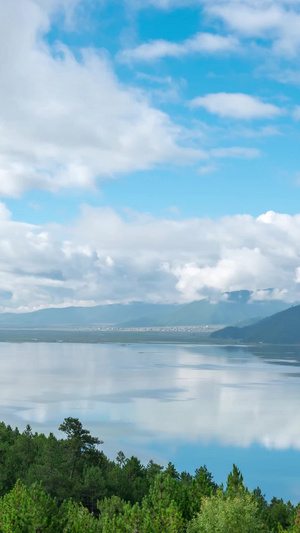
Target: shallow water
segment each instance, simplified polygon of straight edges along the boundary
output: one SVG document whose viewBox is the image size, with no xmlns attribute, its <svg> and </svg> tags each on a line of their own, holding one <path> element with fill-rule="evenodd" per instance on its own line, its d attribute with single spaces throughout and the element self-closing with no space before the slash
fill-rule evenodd
<svg viewBox="0 0 300 533">
<path fill-rule="evenodd" d="M 170 459 L 179 470 L 193 471 L 205 463 L 217 482 L 225 481 L 234 461 L 239 467 L 250 490 L 259 485 L 269 499 L 274 495 L 296 502 L 300 501 L 300 351 L 289 347 L 260 347 L 253 349 L 237 347 L 134 344 L 130 345 L 110 344 L 93 344 L 1 343 L 0 348 L 0 419 L 22 429 L 30 422 L 34 430 L 59 434 L 57 427 L 66 416 L 78 417 L 92 434 L 104 440 L 103 451 L 113 459 L 121 448 L 128 455 L 136 455 L 146 464 L 150 458 L 165 465 Z"/>
</svg>

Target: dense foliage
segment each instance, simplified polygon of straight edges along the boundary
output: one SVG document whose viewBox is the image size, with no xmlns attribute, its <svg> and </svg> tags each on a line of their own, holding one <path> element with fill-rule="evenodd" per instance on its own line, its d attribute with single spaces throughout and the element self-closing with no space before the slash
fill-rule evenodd
<svg viewBox="0 0 300 533">
<path fill-rule="evenodd" d="M 217 485 L 205 466 L 198 468 L 193 476 L 185 472 L 178 473 L 171 462 L 166 469 L 151 461 L 144 467 L 136 457 L 127 458 L 120 451 L 115 461 L 110 461 L 98 447 L 101 442 L 84 429 L 78 419 L 66 418 L 59 429 L 66 434 L 66 439 L 57 439 L 52 433 L 47 437 L 42 434 L 32 433 L 30 426 L 23 432 L 0 423 L 0 533 L 132 533 L 251 533 L 300 532 L 300 514 L 293 505 L 274 498 L 268 503 L 258 488 L 251 492 L 245 487 L 241 473 L 235 465 L 228 476 L 226 488 Z"/>
</svg>

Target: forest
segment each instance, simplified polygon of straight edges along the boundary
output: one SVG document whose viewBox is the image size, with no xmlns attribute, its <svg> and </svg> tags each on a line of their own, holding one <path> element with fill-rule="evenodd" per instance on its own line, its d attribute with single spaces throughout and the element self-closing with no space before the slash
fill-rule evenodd
<svg viewBox="0 0 300 533">
<path fill-rule="evenodd" d="M 134 456 L 127 458 L 121 451 L 113 462 L 98 447 L 103 443 L 85 429 L 79 419 L 68 417 L 58 428 L 65 436 L 61 439 L 52 434 L 33 433 L 29 424 L 24 432 L 0 422 L 0 533 L 170 533 L 269 533 L 300 532 L 300 512 L 296 506 L 275 497 L 268 502 L 259 487 L 250 492 L 245 485 L 242 474 L 235 464 L 228 476 L 226 486 L 216 484 L 206 466 L 199 466 L 193 475 L 186 472 L 178 472 L 172 462 L 165 468 L 151 461 L 145 466 Z"/>
</svg>

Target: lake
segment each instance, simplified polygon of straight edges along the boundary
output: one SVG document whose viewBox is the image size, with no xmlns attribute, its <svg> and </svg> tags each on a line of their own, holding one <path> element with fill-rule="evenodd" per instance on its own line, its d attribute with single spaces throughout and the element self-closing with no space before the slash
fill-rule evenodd
<svg viewBox="0 0 300 533">
<path fill-rule="evenodd" d="M 0 343 L 0 419 L 23 430 L 28 422 L 35 431 L 60 433 L 56 430 L 66 416 L 78 417 L 87 429 L 104 441 L 101 449 L 112 459 L 122 449 L 127 456 L 136 455 L 145 463 L 152 459 L 164 465 L 169 461 L 174 462 L 177 469 L 192 472 L 205 463 L 217 482 L 225 482 L 234 461 L 241 470 L 246 484 L 251 490 L 259 485 L 269 500 L 273 495 L 296 502 L 300 501 L 300 349 L 291 347 L 242 347 L 158 344 Z"/>
</svg>

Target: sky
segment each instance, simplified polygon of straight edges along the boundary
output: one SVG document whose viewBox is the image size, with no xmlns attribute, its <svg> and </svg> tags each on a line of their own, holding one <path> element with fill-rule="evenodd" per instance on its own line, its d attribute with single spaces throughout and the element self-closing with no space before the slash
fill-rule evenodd
<svg viewBox="0 0 300 533">
<path fill-rule="evenodd" d="M 300 47 L 300 0 L 9 0 L 0 1 L 0 312 L 23 312 L 49 307 L 82 306 L 138 300 L 161 303 L 184 303 L 208 297 L 216 301 L 227 291 L 246 289 L 253 291 L 253 299 L 272 298 L 294 303 L 300 301 L 300 131 L 299 63 Z"/>
</svg>

